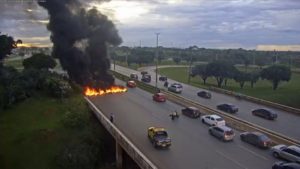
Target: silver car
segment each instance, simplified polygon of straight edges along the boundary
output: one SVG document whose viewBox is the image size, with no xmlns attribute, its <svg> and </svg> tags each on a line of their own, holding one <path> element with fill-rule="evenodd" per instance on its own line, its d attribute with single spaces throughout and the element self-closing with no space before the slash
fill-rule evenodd
<svg viewBox="0 0 300 169">
<path fill-rule="evenodd" d="M 220 139 L 221 140 L 225 141 L 229 141 L 233 140 L 233 139 L 235 135 L 234 131 L 230 128 L 226 126 L 214 126 L 209 128 L 209 133 L 214 136 Z"/>
<path fill-rule="evenodd" d="M 300 147 L 294 145 L 290 146 L 286 146 L 286 145 L 281 144 L 273 147 L 271 149 L 273 156 L 277 158 L 281 158 L 292 162 L 296 162 L 300 163 Z"/>
</svg>

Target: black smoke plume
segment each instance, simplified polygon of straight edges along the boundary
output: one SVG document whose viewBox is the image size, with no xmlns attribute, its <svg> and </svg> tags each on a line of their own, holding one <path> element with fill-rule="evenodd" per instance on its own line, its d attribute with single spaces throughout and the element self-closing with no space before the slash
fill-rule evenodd
<svg viewBox="0 0 300 169">
<path fill-rule="evenodd" d="M 47 28 L 51 31 L 51 40 L 53 43 L 53 49 L 52 56 L 59 58 L 62 68 L 67 71 L 70 78 L 83 86 L 104 87 L 108 85 L 112 85 L 114 83 L 114 79 L 108 72 L 110 66 L 110 62 L 107 56 L 107 45 L 119 45 L 122 41 L 115 26 L 109 19 L 94 8 L 87 10 L 84 9 L 82 4 L 77 0 L 48 0 L 44 1 L 40 1 L 39 5 L 47 9 L 49 16 L 49 23 Z"/>
</svg>

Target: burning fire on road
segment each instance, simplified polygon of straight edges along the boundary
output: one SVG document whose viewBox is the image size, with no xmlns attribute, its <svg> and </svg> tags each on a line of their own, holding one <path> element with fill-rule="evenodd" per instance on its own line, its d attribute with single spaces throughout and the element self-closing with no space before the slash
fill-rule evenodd
<svg viewBox="0 0 300 169">
<path fill-rule="evenodd" d="M 89 87 L 86 87 L 86 88 L 84 92 L 86 96 L 99 96 L 109 94 L 120 93 L 127 92 L 127 88 L 122 86 L 111 86 L 110 88 L 104 89 L 97 89 Z"/>
</svg>

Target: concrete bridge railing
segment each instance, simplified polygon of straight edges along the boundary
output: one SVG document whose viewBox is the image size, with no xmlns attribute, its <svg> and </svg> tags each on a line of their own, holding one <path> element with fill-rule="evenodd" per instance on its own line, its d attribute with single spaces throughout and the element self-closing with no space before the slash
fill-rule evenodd
<svg viewBox="0 0 300 169">
<path fill-rule="evenodd" d="M 117 168 L 122 168 L 123 159 L 122 158 L 122 153 L 124 149 L 130 157 L 138 164 L 141 169 L 157 169 L 157 167 L 139 150 L 122 132 L 112 123 L 110 121 L 93 103 L 88 97 L 84 97 L 87 102 L 90 108 L 102 124 L 115 139 L 116 141 L 116 160 Z"/>
</svg>

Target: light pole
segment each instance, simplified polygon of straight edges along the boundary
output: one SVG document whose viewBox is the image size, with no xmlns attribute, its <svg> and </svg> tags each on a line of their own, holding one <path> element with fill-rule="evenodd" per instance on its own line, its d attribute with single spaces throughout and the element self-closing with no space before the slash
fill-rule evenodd
<svg viewBox="0 0 300 169">
<path fill-rule="evenodd" d="M 155 80 L 155 85 L 157 89 L 159 87 L 157 87 L 158 73 L 157 75 L 158 69 L 158 40 L 160 33 L 156 33 L 156 66 L 155 73 L 156 71 L 155 77 L 156 75 Z"/>
</svg>

